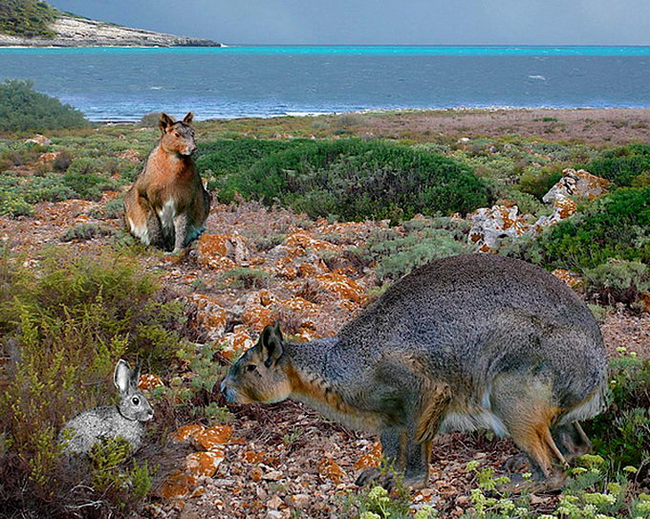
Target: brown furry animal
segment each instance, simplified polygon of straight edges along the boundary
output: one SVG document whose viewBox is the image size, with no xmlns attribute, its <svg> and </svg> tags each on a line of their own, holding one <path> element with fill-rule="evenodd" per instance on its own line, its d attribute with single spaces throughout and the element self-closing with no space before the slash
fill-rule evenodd
<svg viewBox="0 0 650 519">
<path fill-rule="evenodd" d="M 204 187 L 191 156 L 196 149 L 193 130 L 190 125 L 194 116 L 190 111 L 182 121 L 175 121 L 163 112 L 159 122 L 162 135 L 158 144 L 149 155 L 144 169 L 124 198 L 125 219 L 130 232 L 146 245 L 151 245 L 177 253 L 199 236 L 209 213 L 211 197 Z"/>
</svg>

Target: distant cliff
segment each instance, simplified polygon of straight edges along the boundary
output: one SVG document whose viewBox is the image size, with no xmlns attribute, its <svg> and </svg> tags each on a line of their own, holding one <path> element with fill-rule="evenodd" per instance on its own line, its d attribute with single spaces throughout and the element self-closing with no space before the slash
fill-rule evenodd
<svg viewBox="0 0 650 519">
<path fill-rule="evenodd" d="M 0 46 L 27 46 L 36 47 L 53 46 L 57 47 L 134 46 L 159 47 L 192 46 L 218 47 L 222 45 L 211 40 L 184 37 L 151 31 L 120 26 L 104 22 L 91 20 L 60 12 L 43 2 L 34 0 L 2 0 L 0 7 Z"/>
</svg>

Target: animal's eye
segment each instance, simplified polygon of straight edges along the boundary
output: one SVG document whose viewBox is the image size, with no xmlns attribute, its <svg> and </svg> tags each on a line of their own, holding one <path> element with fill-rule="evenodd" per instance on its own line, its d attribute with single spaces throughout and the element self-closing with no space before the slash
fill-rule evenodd
<svg viewBox="0 0 650 519">
<path fill-rule="evenodd" d="M 135 395 L 132 399 L 133 406 L 134 405 L 139 405 L 140 401 L 140 399 L 136 396 Z"/>
<path fill-rule="evenodd" d="M 177 137 L 180 137 L 180 134 L 177 132 L 176 131 L 174 135 Z"/>
<path fill-rule="evenodd" d="M 257 366 L 252 364 L 248 364 L 246 368 L 249 372 L 255 371 L 257 368 Z"/>
</svg>

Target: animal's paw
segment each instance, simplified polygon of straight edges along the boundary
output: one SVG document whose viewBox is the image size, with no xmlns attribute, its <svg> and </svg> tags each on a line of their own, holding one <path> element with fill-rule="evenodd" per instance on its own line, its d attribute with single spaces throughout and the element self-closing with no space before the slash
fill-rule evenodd
<svg viewBox="0 0 650 519">
<path fill-rule="evenodd" d="M 531 466 L 529 457 L 525 453 L 521 452 L 510 457 L 506 460 L 502 466 L 502 470 L 506 472 L 513 473 L 522 473 L 531 471 Z"/>
<path fill-rule="evenodd" d="M 394 475 L 389 472 L 383 471 L 379 468 L 369 468 L 362 471 L 355 482 L 356 486 L 373 486 L 377 485 L 381 486 L 390 492 L 396 487 L 396 481 Z"/>
</svg>

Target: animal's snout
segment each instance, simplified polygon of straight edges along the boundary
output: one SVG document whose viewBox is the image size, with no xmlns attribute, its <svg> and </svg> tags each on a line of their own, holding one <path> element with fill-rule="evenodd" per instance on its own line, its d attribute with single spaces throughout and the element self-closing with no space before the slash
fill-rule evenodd
<svg viewBox="0 0 650 519">
<path fill-rule="evenodd" d="M 197 148 L 197 146 L 195 145 L 188 145 L 185 150 L 186 155 L 191 155 L 196 152 Z"/>
<path fill-rule="evenodd" d="M 229 403 L 236 403 L 237 399 L 237 392 L 233 389 L 229 387 L 226 382 L 227 379 L 224 379 L 220 385 L 220 390 L 224 395 L 226 399 Z"/>
</svg>

